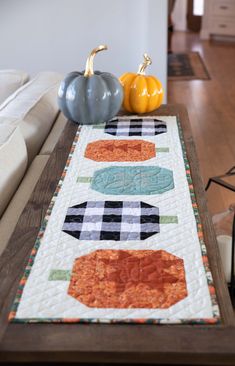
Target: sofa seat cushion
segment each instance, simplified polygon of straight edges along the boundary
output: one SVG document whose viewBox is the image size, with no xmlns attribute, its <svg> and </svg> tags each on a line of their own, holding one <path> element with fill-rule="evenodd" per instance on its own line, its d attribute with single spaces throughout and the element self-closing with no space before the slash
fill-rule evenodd
<svg viewBox="0 0 235 366">
<path fill-rule="evenodd" d="M 62 79 L 62 75 L 52 72 L 44 72 L 37 75 L 35 78 L 18 90 L 5 101 L 0 107 L 0 116 L 6 116 L 14 118 L 21 121 L 19 125 L 27 146 L 29 163 L 33 160 L 33 158 L 37 155 L 53 124 L 59 111 L 57 100 L 57 94 L 59 85 Z"/>
<path fill-rule="evenodd" d="M 0 104 L 14 92 L 23 85 L 29 80 L 29 76 L 26 72 L 18 70 L 0 70 Z"/>
<path fill-rule="evenodd" d="M 13 232 L 21 214 L 28 201 L 35 186 L 41 175 L 44 168 L 46 164 L 50 157 L 42 154 L 41 156 L 36 156 L 26 173 L 19 187 L 5 211 L 3 215 L 0 220 L 0 256 L 7 244 Z"/>
<path fill-rule="evenodd" d="M 4 119 L 0 118 L 0 217 L 11 198 L 18 186 L 24 175 L 27 165 L 27 151 L 24 139 L 21 133 L 19 126 L 13 125 L 9 119 Z"/>
</svg>

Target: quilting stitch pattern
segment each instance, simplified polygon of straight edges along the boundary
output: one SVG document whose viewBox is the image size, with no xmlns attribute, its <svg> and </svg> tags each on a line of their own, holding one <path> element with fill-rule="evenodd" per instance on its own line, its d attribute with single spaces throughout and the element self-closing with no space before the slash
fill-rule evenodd
<svg viewBox="0 0 235 366">
<path fill-rule="evenodd" d="M 160 229 L 159 220 L 159 209 L 143 202 L 125 201 L 89 201 L 72 207 L 68 209 L 62 231 L 80 240 L 113 240 L 118 241 L 143 240 L 155 234 L 159 233 Z"/>
<path fill-rule="evenodd" d="M 99 192 L 109 195 L 146 195 L 161 194 L 174 188 L 173 174 L 171 170 L 156 166 L 130 166 L 126 167 L 120 166 L 113 166 L 95 171 L 94 175 L 91 182 L 91 188 Z"/>
<path fill-rule="evenodd" d="M 105 132 L 112 135 L 117 136 L 152 136 L 165 133 L 167 132 L 167 126 L 165 122 L 161 120 L 154 118 L 151 119 L 137 118 L 127 119 L 126 120 L 117 118 L 111 121 L 106 123 L 105 128 Z"/>
<path fill-rule="evenodd" d="M 89 185 L 76 184 L 77 172 L 92 176 L 95 166 L 87 160 L 85 166 L 82 157 L 88 142 L 105 138 L 102 128 L 98 131 L 86 126 L 82 126 L 80 142 L 74 144 L 73 151 L 73 157 L 69 159 L 67 166 L 47 214 L 46 220 L 41 229 L 26 271 L 20 285 L 10 318 L 17 322 L 119 322 L 123 322 L 180 323 L 202 323 L 213 324 L 218 322 L 219 312 L 214 291 L 213 282 L 209 268 L 196 204 L 193 192 L 188 163 L 183 161 L 178 129 L 175 117 L 162 117 L 167 124 L 167 132 L 156 137 L 150 136 L 148 140 L 162 146 L 169 146 L 171 154 L 161 154 L 150 163 L 164 166 L 174 171 L 175 188 L 166 192 L 162 195 L 144 196 L 146 203 L 160 206 L 161 215 L 177 214 L 179 218 L 179 225 L 162 225 L 161 231 L 158 235 L 147 238 L 144 242 L 138 241 L 123 242 L 105 241 L 85 241 L 78 246 L 76 239 L 62 232 L 63 235 L 59 235 L 67 208 L 77 204 L 78 196 L 82 198 L 80 202 L 92 200 L 103 200 L 103 195 L 90 189 Z M 68 282 L 48 280 L 50 271 L 57 268 L 64 272 L 71 271 L 75 259 L 93 252 L 97 249 L 114 250 L 115 248 L 119 250 L 166 250 L 184 260 L 185 274 L 188 296 L 166 309 L 155 309 L 139 308 L 134 311 L 127 309 L 121 309 L 89 308 L 67 294 Z M 187 181 L 185 177 L 185 168 L 187 173 L 191 196 L 193 200 L 191 204 Z M 142 197 L 136 196 L 132 199 L 138 201 Z M 116 199 L 110 195 L 109 199 Z M 33 271 L 29 271 L 33 264 Z M 86 166 L 87 172 L 82 168 Z"/>
<path fill-rule="evenodd" d="M 144 161 L 156 156 L 156 152 L 155 145 L 150 142 L 142 140 L 97 140 L 99 141 L 92 142 L 88 144 L 84 156 L 95 161 L 111 161 L 109 162 L 118 161 Z"/>
<path fill-rule="evenodd" d="M 127 251 L 121 250 L 98 250 L 85 256 L 82 256 L 76 259 L 72 270 L 72 274 L 68 290 L 68 294 L 89 307 L 108 308 L 126 308 L 130 309 L 135 308 L 168 308 L 187 296 L 187 290 L 183 260 L 163 250 L 158 251 L 144 250 Z"/>
</svg>

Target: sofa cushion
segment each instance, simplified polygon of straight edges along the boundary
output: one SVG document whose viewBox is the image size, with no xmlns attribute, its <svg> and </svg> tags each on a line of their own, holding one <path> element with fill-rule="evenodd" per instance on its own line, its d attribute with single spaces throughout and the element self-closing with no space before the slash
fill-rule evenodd
<svg viewBox="0 0 235 366">
<path fill-rule="evenodd" d="M 0 104 L 8 97 L 19 88 L 29 80 L 29 76 L 26 72 L 18 70 L 0 70 Z"/>
<path fill-rule="evenodd" d="M 13 232 L 21 214 L 28 201 L 35 186 L 50 156 L 42 155 L 40 156 L 36 156 L 26 173 L 19 187 L 8 206 L 0 220 L 0 256 L 7 244 Z"/>
<path fill-rule="evenodd" d="M 52 72 L 44 72 L 39 74 L 32 80 L 18 90 L 5 101 L 0 107 L 0 116 L 6 116 L 14 118 L 21 121 L 19 124 L 20 128 L 25 140 L 28 152 L 28 159 L 30 163 L 36 155 L 37 155 L 53 124 L 59 111 L 57 100 L 57 93 L 60 82 L 62 79 L 62 75 Z"/>
<path fill-rule="evenodd" d="M 12 121 L 8 119 L 4 119 L 0 118 L 0 217 L 18 186 L 25 172 L 27 165 L 27 151 L 24 139 L 21 133 L 20 128 L 16 126 L 11 123 Z"/>
</svg>

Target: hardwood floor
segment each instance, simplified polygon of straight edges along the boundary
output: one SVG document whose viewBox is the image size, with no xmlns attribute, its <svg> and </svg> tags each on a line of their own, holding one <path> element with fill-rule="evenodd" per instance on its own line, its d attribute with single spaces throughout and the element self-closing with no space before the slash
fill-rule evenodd
<svg viewBox="0 0 235 366">
<path fill-rule="evenodd" d="M 201 175 L 205 185 L 209 177 L 219 175 L 224 173 L 235 165 L 235 43 L 222 43 L 206 41 L 201 41 L 198 35 L 194 33 L 175 32 L 172 41 L 172 46 L 173 52 L 183 52 L 189 50 L 200 52 L 212 79 L 208 81 L 195 80 L 191 81 L 168 81 L 168 103 L 183 103 L 187 107 L 198 156 Z M 212 184 L 207 193 L 208 205 L 210 211 L 212 215 L 218 212 L 226 210 L 230 204 L 235 202 L 235 193 L 220 187 L 218 185 Z M 235 184 L 235 176 L 234 180 L 230 182 Z"/>
</svg>

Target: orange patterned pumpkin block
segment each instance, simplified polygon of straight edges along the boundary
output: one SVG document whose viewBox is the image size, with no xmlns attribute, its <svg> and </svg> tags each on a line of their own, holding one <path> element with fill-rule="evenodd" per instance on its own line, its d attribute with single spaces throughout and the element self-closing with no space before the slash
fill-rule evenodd
<svg viewBox="0 0 235 366">
<path fill-rule="evenodd" d="M 85 157 L 95 161 L 105 161 L 109 162 L 116 161 L 143 161 L 147 160 L 156 156 L 155 144 L 147 141 L 141 140 L 97 140 L 99 141 L 92 142 L 88 144 L 85 153 Z"/>
<path fill-rule="evenodd" d="M 163 250 L 97 250 L 89 254 L 79 257 L 75 261 L 72 271 L 68 294 L 89 307 L 104 308 L 157 308 L 161 309 L 168 308 L 183 299 L 187 296 L 187 289 L 185 277 L 184 263 L 182 259 Z"/>
</svg>

